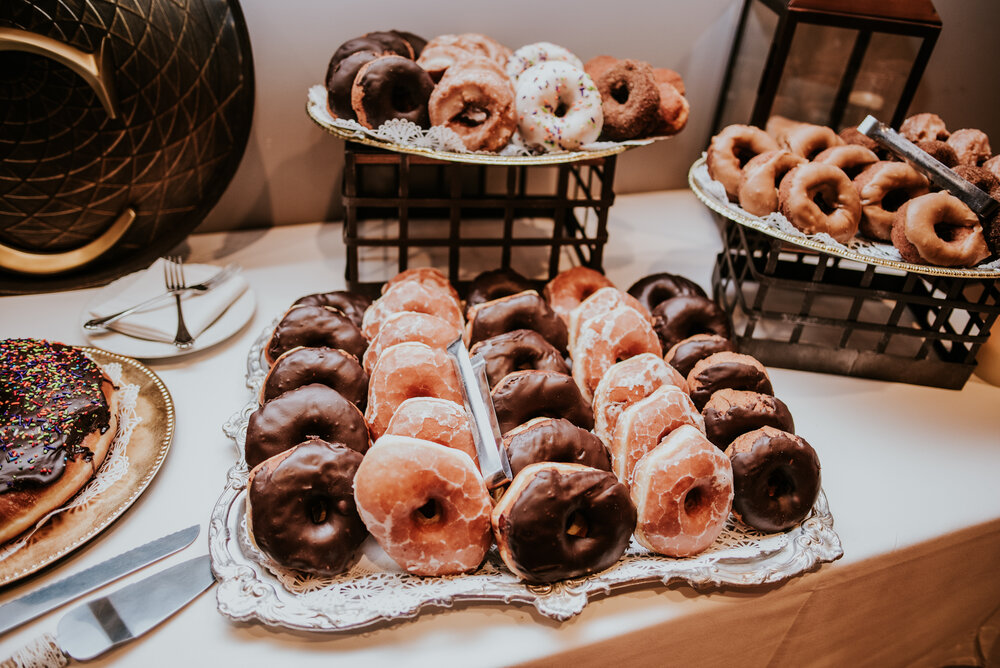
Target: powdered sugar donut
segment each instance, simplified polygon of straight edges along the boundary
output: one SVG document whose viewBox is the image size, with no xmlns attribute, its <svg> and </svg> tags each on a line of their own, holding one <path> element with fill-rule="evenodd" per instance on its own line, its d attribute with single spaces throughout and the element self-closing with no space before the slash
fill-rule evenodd
<svg viewBox="0 0 1000 668">
<path fill-rule="evenodd" d="M 518 118 L 518 128 L 525 144 L 550 151 L 563 150 L 576 150 L 582 145 L 596 141 L 603 126 L 603 113 L 601 107 L 601 97 L 591 78 L 581 69 L 560 61 L 547 61 L 538 64 L 523 73 L 517 80 L 515 105 Z"/>
<path fill-rule="evenodd" d="M 515 82 L 524 72 L 540 63 L 550 61 L 558 61 L 565 62 L 583 71 L 584 66 L 581 60 L 571 52 L 563 47 L 547 42 L 539 42 L 520 47 L 515 51 L 507 62 L 506 73 Z"/>
</svg>

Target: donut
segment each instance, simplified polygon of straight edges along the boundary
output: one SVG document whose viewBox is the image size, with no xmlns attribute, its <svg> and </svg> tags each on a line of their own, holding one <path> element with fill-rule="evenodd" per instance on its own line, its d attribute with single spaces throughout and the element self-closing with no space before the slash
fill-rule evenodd
<svg viewBox="0 0 1000 668">
<path fill-rule="evenodd" d="M 687 278 L 682 276 L 665 272 L 661 272 L 645 276 L 637 281 L 626 291 L 643 305 L 650 314 L 660 302 L 679 295 L 695 295 L 703 297 L 707 296 L 704 290 L 701 286 Z"/>
<path fill-rule="evenodd" d="M 991 158 L 983 163 L 982 167 L 987 170 L 999 180 L 1000 180 L 1000 154 Z"/>
<path fill-rule="evenodd" d="M 672 345 L 664 356 L 664 360 L 686 378 L 696 362 L 714 353 L 734 350 L 730 338 L 714 334 L 694 334 Z"/>
<path fill-rule="evenodd" d="M 586 321 L 581 327 L 571 356 L 573 360 L 572 375 L 585 399 L 589 402 L 593 397 L 593 393 L 605 372 L 615 363 L 638 354 L 650 352 L 662 357 L 662 347 L 655 331 L 644 315 L 630 307 L 619 307 L 605 314 Z"/>
<path fill-rule="evenodd" d="M 427 42 L 417 60 L 417 64 L 427 71 L 434 81 L 439 81 L 449 67 L 460 61 L 472 56 L 486 57 L 493 61 L 504 70 L 510 56 L 509 49 L 490 37 L 475 33 L 464 33 L 459 35 L 451 34 L 440 35 Z"/>
<path fill-rule="evenodd" d="M 564 62 L 580 70 L 584 70 L 584 65 L 577 56 L 565 48 L 548 42 L 539 42 L 525 45 L 515 50 L 508 61 L 506 67 L 506 74 L 515 83 L 524 72 L 541 63 L 551 61 Z"/>
<path fill-rule="evenodd" d="M 625 484 L 631 484 L 635 466 L 644 455 L 654 449 L 669 433 L 683 425 L 690 425 L 704 435 L 705 429 L 704 419 L 689 395 L 673 385 L 662 385 L 646 397 L 630 404 L 621 412 L 611 439 L 610 448 L 614 472 Z"/>
<path fill-rule="evenodd" d="M 907 163 L 891 161 L 882 161 L 874 164 L 863 171 L 853 182 L 859 196 L 862 208 L 862 215 L 859 225 L 859 231 L 869 237 L 886 241 L 890 240 L 895 213 L 904 202 L 928 192 L 929 184 L 926 178 Z"/>
<path fill-rule="evenodd" d="M 608 55 L 599 55 L 589 60 L 583 65 L 582 69 L 590 75 L 592 79 L 603 74 L 606 70 L 619 61 L 616 57 Z M 655 78 L 655 70 L 654 72 L 654 80 Z"/>
<path fill-rule="evenodd" d="M 534 289 L 534 283 L 515 270 L 506 267 L 482 272 L 471 281 L 465 303 L 465 313 L 466 319 L 472 307 L 484 302 Z"/>
<path fill-rule="evenodd" d="M 838 168 L 825 163 L 808 163 L 794 168 L 785 175 L 779 187 L 779 211 L 800 231 L 807 235 L 825 233 L 844 244 L 856 234 L 861 216 L 861 203 L 857 192 L 844 172 Z"/>
<path fill-rule="evenodd" d="M 247 487 L 245 516 L 251 543 L 278 565 L 322 576 L 335 575 L 347 570 L 368 533 L 358 514 L 354 499 L 353 482 L 363 456 L 350 448 L 318 439 L 310 439 L 286 451 L 277 454 L 256 465 L 250 472 Z"/>
<path fill-rule="evenodd" d="M 533 67 L 520 76 L 515 85 L 516 98 L 515 107 L 518 119 L 518 129 L 525 145 L 547 151 L 572 151 L 597 140 L 601 133 L 603 125 L 603 117 L 600 94 L 592 79 L 582 70 L 562 61 L 545 61 Z"/>
<path fill-rule="evenodd" d="M 524 370 L 512 372 L 495 385 L 490 394 L 502 435 L 534 418 L 543 417 L 564 418 L 583 429 L 592 429 L 594 425 L 594 414 L 589 402 L 585 399 L 571 376 L 553 371 Z"/>
<path fill-rule="evenodd" d="M 916 146 L 941 163 L 950 168 L 959 164 L 958 156 L 954 149 L 946 142 L 938 140 L 927 140 L 916 142 Z"/>
<path fill-rule="evenodd" d="M 416 59 L 420 56 L 423 49 L 427 45 L 427 40 L 413 33 L 405 31 L 394 30 L 387 31 L 393 35 L 402 39 L 408 44 L 412 53 L 412 58 Z"/>
<path fill-rule="evenodd" d="M 721 450 L 725 450 L 736 437 L 764 426 L 770 426 L 794 434 L 794 421 L 785 403 L 771 395 L 748 391 L 725 388 L 714 392 L 704 408 L 705 432 L 708 439 Z"/>
<path fill-rule="evenodd" d="M 796 525 L 806 517 L 814 505 L 820 489 L 820 464 L 814 449 L 801 437 L 766 426 L 738 437 L 725 451 L 732 463 L 734 482 L 733 512 L 744 524 L 765 532 L 783 531 Z"/>
<path fill-rule="evenodd" d="M 647 135 L 655 129 L 660 119 L 660 96 L 651 66 L 647 63 L 631 59 L 623 59 L 601 71 L 593 81 L 600 95 L 603 120 L 602 138 L 614 141 L 622 141 Z"/>
<path fill-rule="evenodd" d="M 545 286 L 543 290 L 543 296 L 555 312 L 568 324 L 570 314 L 582 301 L 601 288 L 606 287 L 614 287 L 613 283 L 600 272 L 587 267 L 577 266 L 561 272 L 551 279 Z"/>
<path fill-rule="evenodd" d="M 782 144 L 787 150 L 808 160 L 812 159 L 824 150 L 834 146 L 843 145 L 843 141 L 831 128 L 824 126 L 802 123 L 790 130 L 784 137 Z"/>
<path fill-rule="evenodd" d="M 392 314 L 385 319 L 366 351 L 362 361 L 365 372 L 370 374 L 382 352 L 389 347 L 396 344 L 411 341 L 424 343 L 434 348 L 446 349 L 449 344 L 461 336 L 461 330 L 448 321 L 430 314 L 411 311 L 401 311 Z"/>
<path fill-rule="evenodd" d="M 725 527 L 731 510 L 734 494 L 733 468 L 728 456 L 708 442 L 702 433 L 692 426 L 684 425 L 672 432 L 636 464 L 630 493 L 637 510 L 636 540 L 650 551 L 672 557 L 687 557 L 700 553 L 712 545 Z"/>
<path fill-rule="evenodd" d="M 385 434 L 406 436 L 436 443 L 462 451 L 478 466 L 478 457 L 471 425 L 468 413 L 462 405 L 450 400 L 428 397 L 413 397 L 402 402 L 393 414 L 386 429 Z"/>
<path fill-rule="evenodd" d="M 307 305 L 332 307 L 340 311 L 351 319 L 360 330 L 364 313 L 373 301 L 364 295 L 348 291 L 333 291 L 331 292 L 310 294 L 297 299 L 291 306 Z"/>
<path fill-rule="evenodd" d="M 343 350 L 360 359 L 367 348 L 367 341 L 353 321 L 340 311 L 326 306 L 301 305 L 291 307 L 284 315 L 276 326 L 264 350 L 264 355 L 268 364 L 273 364 L 281 354 L 297 347 L 319 347 L 324 346 Z"/>
<path fill-rule="evenodd" d="M 326 75 L 327 101 L 329 109 L 335 117 L 350 120 L 358 120 L 352 105 L 352 88 L 358 73 L 364 65 L 382 55 L 380 51 L 368 50 L 362 50 L 350 54 L 341 60 L 331 59 Z"/>
<path fill-rule="evenodd" d="M 292 389 L 315 383 L 325 385 L 337 391 L 346 399 L 363 410 L 367 399 L 368 375 L 354 356 L 344 351 L 327 347 L 297 347 L 283 353 L 270 368 L 262 385 L 259 402 L 263 404 Z"/>
<path fill-rule="evenodd" d="M 813 161 L 832 165 L 841 169 L 852 181 L 867 167 L 879 161 L 877 154 L 864 146 L 856 144 L 846 144 L 844 145 L 834 146 L 824 150 L 814 157 Z"/>
<path fill-rule="evenodd" d="M 446 399 L 462 405 L 464 400 L 459 379 L 448 353 L 419 342 L 403 342 L 385 349 L 372 370 L 369 385 L 368 401 L 365 416 L 371 435 L 376 439 L 383 434 L 396 410 L 403 401 L 412 397 L 432 397 Z"/>
<path fill-rule="evenodd" d="M 772 386 L 766 370 L 762 364 L 752 356 L 733 352 L 718 352 L 698 361 L 692 369 L 687 378 L 691 397 L 699 411 L 703 410 L 713 393 L 724 388 L 753 391 L 765 394 L 773 394 Z"/>
<path fill-rule="evenodd" d="M 808 161 L 802 157 L 785 150 L 763 152 L 748 161 L 742 171 L 737 193 L 739 205 L 750 214 L 757 216 L 763 216 L 778 211 L 778 185 L 786 173 L 793 168 Z"/>
<path fill-rule="evenodd" d="M 857 145 L 865 148 L 880 156 L 884 150 L 875 140 L 862 133 L 855 127 L 846 127 L 837 134 L 847 145 Z"/>
<path fill-rule="evenodd" d="M 706 297 L 691 295 L 680 295 L 662 302 L 653 309 L 653 327 L 664 349 L 668 349 L 677 343 L 695 334 L 714 334 L 728 338 L 730 331 L 728 316 L 714 301 Z"/>
<path fill-rule="evenodd" d="M 611 286 L 601 288 L 586 298 L 575 308 L 571 311 L 568 323 L 568 346 L 572 349 L 580 329 L 584 322 L 594 317 L 601 316 L 619 307 L 630 307 L 642 314 L 649 322 L 653 323 L 653 318 L 641 303 L 630 295 Z"/>
<path fill-rule="evenodd" d="M 397 119 L 407 120 L 423 128 L 429 128 L 428 101 L 434 86 L 433 80 L 417 63 L 407 58 L 394 55 L 385 55 L 364 63 L 358 71 L 351 91 L 351 104 L 359 123 L 368 128 L 377 128 L 387 121 Z"/>
<path fill-rule="evenodd" d="M 433 267 L 419 267 L 408 269 L 400 272 L 390 279 L 382 286 L 381 294 L 385 294 L 389 289 L 398 284 L 411 281 L 421 283 L 433 289 L 445 290 L 454 300 L 459 301 L 459 295 L 457 291 L 441 270 Z"/>
<path fill-rule="evenodd" d="M 515 371 L 526 370 L 535 370 L 552 371 L 569 375 L 569 369 L 562 354 L 537 331 L 526 329 L 517 329 L 494 336 L 476 343 L 470 350 L 470 354 L 482 356 L 485 362 L 487 379 L 492 389 L 504 376 Z"/>
<path fill-rule="evenodd" d="M 535 583 L 545 583 L 583 576 L 603 570 L 615 564 L 624 553 L 635 527 L 636 513 L 627 489 L 612 473 L 577 464 L 546 462 L 531 465 L 521 470 L 492 512 L 491 521 L 500 556 L 509 570 L 521 579 Z"/>
<path fill-rule="evenodd" d="M 970 267 L 978 264 L 990 256 L 979 219 L 973 211 L 959 199 L 943 190 L 919 196 L 906 202 L 896 213 L 891 235 L 892 242 L 905 262 L 951 267 Z"/>
<path fill-rule="evenodd" d="M 988 159 L 992 154 L 988 136 L 979 129 L 966 129 L 954 130 L 947 139 L 946 143 L 953 148 L 958 159 L 958 164 L 972 166 L 977 166 Z"/>
<path fill-rule="evenodd" d="M 802 122 L 793 120 L 783 116 L 777 115 L 773 115 L 766 121 L 764 131 L 780 145 L 783 145 L 785 139 L 788 134 L 803 124 Z"/>
<path fill-rule="evenodd" d="M 629 406 L 647 397 L 663 385 L 672 385 L 687 393 L 687 381 L 677 371 L 658 356 L 652 353 L 643 353 L 617 363 L 611 366 L 601 379 L 594 394 L 593 407 L 595 419 L 594 433 L 605 443 L 610 446 L 621 413 Z"/>
<path fill-rule="evenodd" d="M 459 303 L 447 290 L 417 281 L 404 281 L 392 285 L 380 296 L 364 314 L 361 332 L 369 340 L 374 339 L 385 321 L 395 313 L 406 311 L 425 313 L 439 317 L 461 331 L 464 327 L 464 321 Z"/>
<path fill-rule="evenodd" d="M 659 101 L 658 118 L 653 128 L 652 132 L 658 135 L 664 135 L 668 136 L 676 134 L 686 126 L 689 117 L 690 107 L 682 92 L 669 83 L 656 82 L 656 87 L 659 94 Z"/>
<path fill-rule="evenodd" d="M 659 84 L 669 84 L 682 96 L 686 94 L 686 88 L 682 76 L 673 69 L 661 67 L 653 67 L 654 80 Z"/>
<path fill-rule="evenodd" d="M 447 127 L 458 135 L 467 149 L 471 151 L 497 151 L 508 144 L 517 126 L 517 118 L 514 105 L 514 89 L 510 80 L 495 62 L 484 57 L 472 56 L 449 67 L 431 93 L 428 104 L 430 121 L 433 126 Z"/>
<path fill-rule="evenodd" d="M 409 44 L 399 36 L 388 32 L 381 31 L 366 34 L 362 36 L 348 40 L 340 45 L 334 53 L 331 59 L 331 64 L 337 63 L 355 53 L 367 51 L 381 55 L 386 54 L 392 54 L 412 59 L 413 53 Z"/>
<path fill-rule="evenodd" d="M 369 436 L 363 415 L 357 407 L 335 390 L 320 384 L 309 384 L 287 391 L 258 408 L 249 418 L 245 442 L 245 458 L 249 467 L 253 468 L 265 460 L 289 449 L 311 437 L 342 444 L 351 449 L 363 454 L 369 449 Z"/>
<path fill-rule="evenodd" d="M 507 453 L 511 471 L 515 475 L 528 466 L 540 462 L 556 462 L 573 463 L 611 472 L 611 460 L 607 449 L 603 442 L 592 432 L 577 426 L 565 419 L 545 418 L 536 418 L 511 430 L 503 439 L 503 445 Z"/>
<path fill-rule="evenodd" d="M 492 542 L 490 522 L 491 499 L 482 477 L 469 457 L 461 451 L 428 441 L 396 435 L 387 435 L 377 440 L 361 462 L 354 480 L 355 499 L 359 514 L 379 546 L 401 567 L 412 574 L 434 576 L 464 573 L 474 570 L 481 564 Z"/>
<path fill-rule="evenodd" d="M 996 198 L 997 194 L 992 191 L 1000 187 L 1000 177 L 997 177 L 988 170 L 982 167 L 963 165 L 958 165 L 953 168 L 954 173 L 975 186 L 980 189 Z"/>
<path fill-rule="evenodd" d="M 919 113 L 906 118 L 900 126 L 899 131 L 902 136 L 914 143 L 927 140 L 948 140 L 949 133 L 944 122 L 938 115 L 931 113 Z"/>
<path fill-rule="evenodd" d="M 755 156 L 765 152 L 780 149 L 778 143 L 770 136 L 762 130 L 753 126 L 736 124 L 725 127 L 711 139 L 706 155 L 706 164 L 710 176 L 724 186 L 730 201 L 737 201 L 742 168 Z"/>
<path fill-rule="evenodd" d="M 500 334 L 518 329 L 530 329 L 536 331 L 560 352 L 566 352 L 568 336 L 566 324 L 536 291 L 531 290 L 476 305 L 469 313 L 469 318 L 465 332 L 465 339 L 468 346 Z"/>
</svg>

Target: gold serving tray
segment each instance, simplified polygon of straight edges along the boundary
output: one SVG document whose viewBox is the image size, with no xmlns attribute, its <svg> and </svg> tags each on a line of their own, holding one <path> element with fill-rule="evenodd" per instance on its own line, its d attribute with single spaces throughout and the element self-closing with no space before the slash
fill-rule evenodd
<svg viewBox="0 0 1000 668">
<path fill-rule="evenodd" d="M 159 470 L 169 450 L 175 427 L 175 411 L 172 399 L 162 380 L 151 370 L 137 360 L 91 347 L 78 347 L 100 365 L 116 362 L 122 366 L 122 382 L 140 386 L 135 410 L 141 420 L 135 427 L 125 450 L 129 463 L 125 476 L 85 505 L 56 515 L 37 531 L 21 549 L 0 562 L 0 586 L 17 581 L 55 562 L 93 539 L 126 511 L 146 489 Z"/>
</svg>

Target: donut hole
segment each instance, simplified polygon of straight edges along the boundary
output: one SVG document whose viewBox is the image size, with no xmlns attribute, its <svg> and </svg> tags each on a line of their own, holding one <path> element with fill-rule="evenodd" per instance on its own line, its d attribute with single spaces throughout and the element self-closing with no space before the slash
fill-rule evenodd
<svg viewBox="0 0 1000 668">
<path fill-rule="evenodd" d="M 772 470 L 768 475 L 765 482 L 765 487 L 768 497 L 772 499 L 776 499 L 787 496 L 794 493 L 796 489 L 796 485 L 793 478 L 785 467 L 779 467 Z"/>
<path fill-rule="evenodd" d="M 413 515 L 416 522 L 420 524 L 432 524 L 441 521 L 442 517 L 442 510 L 441 506 L 436 499 L 428 499 L 425 503 L 414 510 Z"/>
<path fill-rule="evenodd" d="M 309 498 L 306 502 L 306 511 L 309 518 L 312 523 L 317 525 L 325 523 L 330 512 L 330 505 L 328 501 L 325 497 L 314 497 Z"/>
<path fill-rule="evenodd" d="M 577 510 L 569 514 L 566 521 L 565 533 L 576 538 L 586 538 L 589 531 L 589 523 L 585 515 L 581 511 Z"/>
<path fill-rule="evenodd" d="M 629 87 L 625 81 L 617 81 L 610 88 L 610 95 L 616 102 L 623 105 L 627 103 L 629 99 L 630 93 Z"/>
<path fill-rule="evenodd" d="M 710 496 L 702 485 L 697 485 L 690 488 L 685 494 L 683 500 L 683 506 L 685 514 L 693 518 L 697 518 L 708 510 L 709 504 Z"/>
<path fill-rule="evenodd" d="M 409 112 L 416 109 L 421 105 L 414 91 L 411 87 L 405 86 L 394 86 L 391 91 L 390 102 L 392 108 L 398 112 L 403 113 Z"/>
<path fill-rule="evenodd" d="M 513 370 L 516 371 L 532 370 L 536 369 L 537 356 L 529 351 L 524 351 L 514 357 L 513 364 Z"/>
<path fill-rule="evenodd" d="M 489 117 L 489 113 L 486 109 L 479 105 L 474 103 L 470 103 L 465 105 L 459 114 L 452 120 L 461 125 L 467 127 L 477 127 L 483 124 Z"/>
<path fill-rule="evenodd" d="M 934 225 L 934 229 L 935 233 L 943 242 L 948 243 L 956 241 L 963 237 L 966 229 L 962 226 L 950 224 L 946 222 L 939 222 Z"/>
<path fill-rule="evenodd" d="M 892 212 L 896 211 L 907 201 L 911 198 L 911 193 L 902 189 L 895 189 L 888 192 L 882 199 L 881 206 L 885 211 Z"/>
<path fill-rule="evenodd" d="M 739 164 L 741 169 L 753 158 L 758 154 L 749 146 L 745 145 L 736 145 L 733 150 L 733 154 Z"/>
<path fill-rule="evenodd" d="M 565 116 L 569 112 L 570 106 L 563 100 L 561 98 L 553 111 L 554 116 L 561 118 Z"/>
<path fill-rule="evenodd" d="M 824 191 L 820 190 L 813 196 L 812 200 L 824 215 L 829 215 L 836 211 L 836 207 L 834 203 L 830 201 L 828 195 Z"/>
</svg>

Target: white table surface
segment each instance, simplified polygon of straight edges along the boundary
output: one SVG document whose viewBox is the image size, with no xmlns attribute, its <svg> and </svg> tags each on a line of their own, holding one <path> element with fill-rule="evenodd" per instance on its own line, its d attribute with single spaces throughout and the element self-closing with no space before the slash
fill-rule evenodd
<svg viewBox="0 0 1000 668">
<path fill-rule="evenodd" d="M 771 603 L 864 566 L 959 530 L 995 530 L 1000 514 L 1000 389 L 973 376 L 961 391 L 955 391 L 771 368 L 774 390 L 790 407 L 798 432 L 814 446 L 821 458 L 824 487 L 846 555 L 839 561 L 768 591 L 745 590 L 698 593 L 688 587 L 652 585 L 592 601 L 582 614 L 562 624 L 545 619 L 526 606 L 480 605 L 421 614 L 418 619 L 359 633 L 328 634 L 292 632 L 252 623 L 233 623 L 216 611 L 214 588 L 153 632 L 96 660 L 92 665 L 231 665 L 460 666 L 501 665 L 547 658 L 591 644 L 636 637 L 707 616 L 738 614 L 748 619 Z M 174 360 L 148 362 L 169 387 L 177 407 L 177 431 L 167 460 L 148 490 L 121 519 L 83 549 L 35 577 L 0 590 L 1 603 L 137 545 L 196 522 L 203 526 L 195 545 L 124 581 L 129 581 L 207 551 L 207 521 L 237 453 L 219 426 L 249 400 L 243 376 L 248 348 L 264 327 L 299 295 L 344 288 L 344 260 L 340 223 L 192 236 L 181 249 L 189 262 L 240 263 L 258 300 L 256 316 L 238 335 L 208 350 Z M 711 214 L 687 190 L 620 196 L 611 210 L 605 268 L 610 278 L 623 288 L 643 275 L 662 270 L 686 275 L 709 288 L 714 256 L 721 244 Z M 0 298 L 0 337 L 40 337 L 76 344 L 89 343 L 76 322 L 93 289 L 32 296 Z M 6 656 L 37 634 L 54 630 L 63 609 L 0 638 L 0 657 Z M 781 646 L 794 641 L 793 633 L 768 639 L 765 656 L 781 656 Z M 631 646 L 631 654 L 654 666 L 670 662 Z M 704 646 L 703 659 L 718 658 L 711 644 Z M 590 662 L 606 664 L 610 657 L 593 655 Z"/>
</svg>

